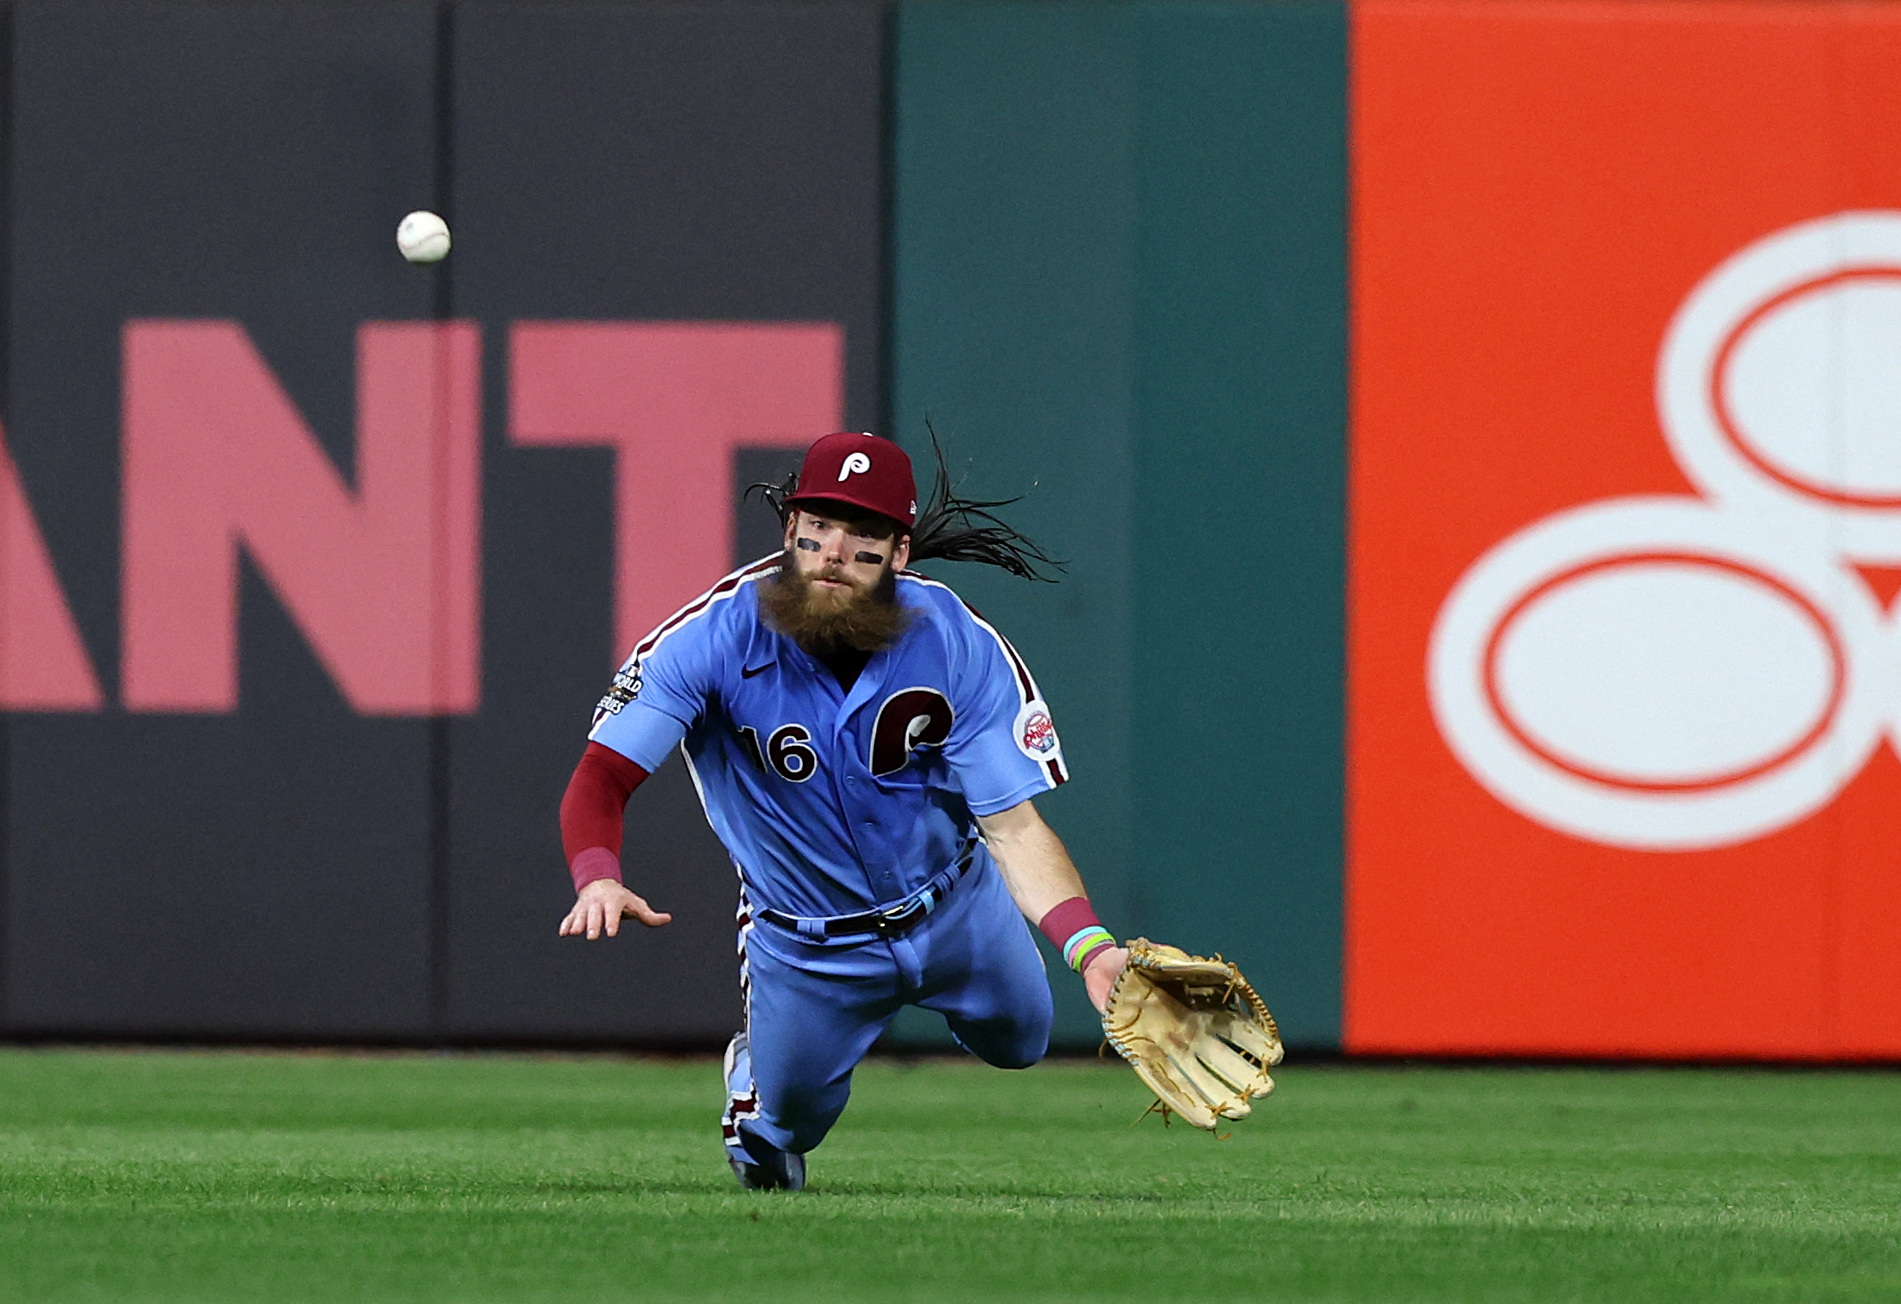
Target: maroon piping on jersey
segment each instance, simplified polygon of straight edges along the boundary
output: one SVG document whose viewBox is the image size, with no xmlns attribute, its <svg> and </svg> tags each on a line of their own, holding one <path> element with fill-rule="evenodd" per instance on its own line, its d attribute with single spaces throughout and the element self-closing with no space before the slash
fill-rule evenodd
<svg viewBox="0 0 1901 1304">
<path fill-rule="evenodd" d="M 650 653 L 660 640 L 674 629 L 702 611 L 717 598 L 733 591 L 741 584 L 783 564 L 783 555 L 775 554 L 749 565 L 730 575 L 658 626 L 636 645 L 631 656 L 639 657 Z"/>
<path fill-rule="evenodd" d="M 1005 651 L 1017 678 L 1021 698 L 1025 704 L 1037 698 L 1036 688 L 1024 662 L 1008 639 L 985 622 L 977 610 L 947 586 L 941 586 L 952 592 L 975 620 L 979 621 L 994 636 Z M 1058 761 L 1053 758 L 1040 763 L 1047 769 L 1053 788 L 1067 781 L 1067 777 Z M 928 577 L 907 571 L 903 574 L 932 583 Z"/>
</svg>

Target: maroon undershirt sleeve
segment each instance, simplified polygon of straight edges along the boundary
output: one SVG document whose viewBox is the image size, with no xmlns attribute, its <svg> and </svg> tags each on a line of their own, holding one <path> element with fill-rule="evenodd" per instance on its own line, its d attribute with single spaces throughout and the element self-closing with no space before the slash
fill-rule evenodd
<svg viewBox="0 0 1901 1304">
<path fill-rule="evenodd" d="M 624 808 L 631 793 L 648 775 L 643 768 L 608 747 L 590 741 L 571 778 L 560 807 L 560 822 L 564 847 L 576 891 L 599 879 L 621 880 L 619 853 L 622 845 Z"/>
</svg>

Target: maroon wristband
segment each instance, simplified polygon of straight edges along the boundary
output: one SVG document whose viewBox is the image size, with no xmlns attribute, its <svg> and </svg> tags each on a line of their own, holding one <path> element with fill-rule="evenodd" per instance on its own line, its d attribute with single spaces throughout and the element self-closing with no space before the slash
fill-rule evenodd
<svg viewBox="0 0 1901 1304">
<path fill-rule="evenodd" d="M 583 850 L 576 855 L 570 865 L 571 876 L 577 893 L 590 883 L 606 879 L 621 883 L 622 877 L 618 855 L 604 846 L 595 846 Z"/>
<path fill-rule="evenodd" d="M 1059 951 L 1081 929 L 1091 926 L 1100 926 L 1100 922 L 1086 896 L 1075 896 L 1065 900 L 1050 909 L 1038 923 L 1039 929 Z"/>
<path fill-rule="evenodd" d="M 1100 952 L 1117 945 L 1116 940 L 1101 923 L 1086 897 L 1076 896 L 1065 900 L 1047 912 L 1039 922 L 1038 927 L 1061 954 L 1066 963 L 1080 974 Z"/>
</svg>

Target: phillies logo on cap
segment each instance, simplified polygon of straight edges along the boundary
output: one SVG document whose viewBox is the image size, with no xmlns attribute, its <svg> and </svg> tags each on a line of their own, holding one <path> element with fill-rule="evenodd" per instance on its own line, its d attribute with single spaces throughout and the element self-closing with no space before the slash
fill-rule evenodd
<svg viewBox="0 0 1901 1304">
<path fill-rule="evenodd" d="M 869 433 L 840 432 L 822 437 L 809 448 L 799 474 L 797 490 L 785 500 L 789 506 L 810 505 L 818 511 L 824 503 L 843 504 L 890 518 L 908 530 L 915 524 L 917 495 L 910 458 L 897 444 Z"/>
</svg>

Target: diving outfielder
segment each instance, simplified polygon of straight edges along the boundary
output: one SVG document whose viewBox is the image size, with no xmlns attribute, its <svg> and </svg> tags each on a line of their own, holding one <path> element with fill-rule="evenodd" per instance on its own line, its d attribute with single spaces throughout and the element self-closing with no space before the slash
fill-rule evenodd
<svg viewBox="0 0 1901 1304">
<path fill-rule="evenodd" d="M 795 481 L 767 493 L 785 521 L 784 552 L 739 569 L 671 617 L 636 646 L 598 707 L 589 743 L 563 800 L 560 823 L 578 899 L 558 930 L 563 936 L 613 937 L 626 916 L 656 928 L 670 920 L 620 881 L 623 806 L 632 790 L 680 745 L 711 824 L 738 867 L 740 978 L 746 1024 L 728 1046 L 723 1134 L 731 1168 L 744 1187 L 802 1189 L 806 1154 L 820 1143 L 845 1108 L 853 1069 L 900 1007 L 916 1004 L 942 1013 L 959 1043 L 996 1067 L 1027 1068 L 1046 1053 L 1053 1010 L 1042 959 L 1022 917 L 1035 921 L 1080 975 L 1099 1010 L 1128 956 L 1096 919 L 1068 853 L 1031 802 L 1068 778 L 1058 736 L 1030 673 L 1011 645 L 945 586 L 905 569 L 928 557 L 986 561 L 1027 576 L 1046 557 L 977 504 L 955 499 L 942 476 L 921 520 L 910 459 L 896 444 L 869 434 L 839 433 L 813 444 Z"/>
</svg>

